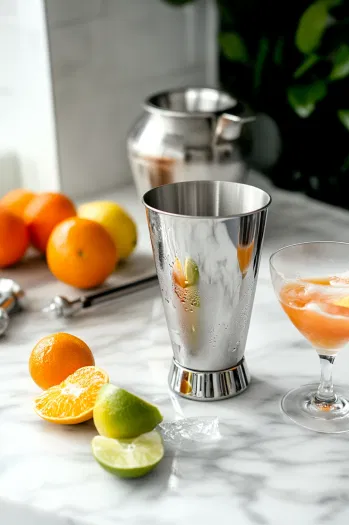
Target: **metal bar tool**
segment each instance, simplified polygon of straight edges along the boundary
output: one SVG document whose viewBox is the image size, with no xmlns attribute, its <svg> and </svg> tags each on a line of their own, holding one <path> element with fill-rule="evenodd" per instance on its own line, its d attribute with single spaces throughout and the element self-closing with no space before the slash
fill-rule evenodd
<svg viewBox="0 0 349 525">
<path fill-rule="evenodd" d="M 70 300 L 62 296 L 55 296 L 49 305 L 41 310 L 45 313 L 54 314 L 57 318 L 62 317 L 68 318 L 74 315 L 80 310 L 95 306 L 99 304 L 118 299 L 128 294 L 140 291 L 158 283 L 158 277 L 155 275 L 142 279 L 123 285 L 98 292 L 94 294 L 86 296 L 82 296 L 74 300 Z"/>
<path fill-rule="evenodd" d="M 0 336 L 4 334 L 9 326 L 10 320 L 10 315 L 22 309 L 23 303 L 24 292 L 18 284 L 14 281 L 12 279 L 0 278 Z"/>
</svg>

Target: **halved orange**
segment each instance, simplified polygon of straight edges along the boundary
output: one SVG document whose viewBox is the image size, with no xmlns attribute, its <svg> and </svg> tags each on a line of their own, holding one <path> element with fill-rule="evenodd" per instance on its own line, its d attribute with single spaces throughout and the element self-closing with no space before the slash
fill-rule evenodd
<svg viewBox="0 0 349 525">
<path fill-rule="evenodd" d="M 93 414 L 93 410 L 98 392 L 103 385 L 109 382 L 109 377 L 105 371 L 95 366 L 87 366 L 79 369 L 69 376 L 60 384 L 52 387 L 45 391 L 34 400 L 34 410 L 43 419 L 52 423 L 70 425 L 84 422 L 92 418 Z"/>
</svg>

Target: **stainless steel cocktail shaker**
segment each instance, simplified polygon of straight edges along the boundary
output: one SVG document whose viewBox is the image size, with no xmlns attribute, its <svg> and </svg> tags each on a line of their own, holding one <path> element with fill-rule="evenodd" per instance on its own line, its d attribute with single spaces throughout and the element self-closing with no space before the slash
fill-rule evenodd
<svg viewBox="0 0 349 525">
<path fill-rule="evenodd" d="M 270 196 L 262 190 L 251 186 L 232 182 L 202 181 L 190 181 L 160 186 L 147 192 L 144 197 L 151 241 L 174 357 L 169 377 L 169 384 L 176 393 L 189 398 L 201 400 L 211 400 L 234 396 L 246 389 L 250 379 L 244 355 L 258 272 L 268 207 L 271 201 Z"/>
</svg>

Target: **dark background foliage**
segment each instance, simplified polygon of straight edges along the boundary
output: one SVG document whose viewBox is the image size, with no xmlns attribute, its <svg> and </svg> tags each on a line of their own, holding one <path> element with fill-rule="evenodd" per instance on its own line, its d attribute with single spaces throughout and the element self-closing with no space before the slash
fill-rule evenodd
<svg viewBox="0 0 349 525">
<path fill-rule="evenodd" d="M 268 174 L 276 185 L 292 190 L 302 191 L 323 201 L 349 208 L 349 197 L 347 193 L 349 170 L 349 0 L 292 0 L 292 2 L 265 0 L 216 0 L 220 18 L 220 25 L 218 38 L 220 53 L 220 79 L 222 86 L 235 96 L 248 102 L 255 111 L 267 113 L 274 119 L 281 133 L 283 148 L 279 161 Z M 163 0 L 177 6 L 196 0 Z"/>
</svg>

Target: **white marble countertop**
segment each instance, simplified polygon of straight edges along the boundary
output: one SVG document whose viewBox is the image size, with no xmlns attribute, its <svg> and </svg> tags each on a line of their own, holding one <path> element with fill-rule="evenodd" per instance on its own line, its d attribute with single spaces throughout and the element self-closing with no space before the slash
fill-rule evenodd
<svg viewBox="0 0 349 525">
<path fill-rule="evenodd" d="M 33 259 L 20 267 L 0 274 L 15 278 L 28 290 L 29 310 L 14 318 L 9 332 L 0 342 L 0 525 L 158 525 L 233 523 L 240 525 L 347 525 L 349 516 L 349 435 L 317 435 L 283 420 L 279 406 L 281 395 L 290 388 L 318 379 L 319 369 L 317 357 L 283 314 L 274 296 L 268 272 L 268 257 L 277 247 L 299 241 L 320 240 L 349 240 L 349 214 L 293 194 L 272 189 L 273 201 L 270 211 L 258 285 L 246 353 L 253 380 L 248 390 L 239 397 L 217 403 L 199 403 L 170 397 L 167 387 L 167 372 L 172 355 L 158 290 L 154 288 L 84 313 L 68 321 L 45 319 L 38 310 L 52 295 L 64 293 L 72 297 L 75 293 L 52 278 L 41 262 Z M 45 423 L 34 414 L 31 403 L 38 390 L 28 374 L 28 356 L 35 342 L 45 334 L 65 330 L 84 339 L 93 350 L 97 364 L 109 371 L 112 381 L 145 397 L 159 405 L 168 421 L 184 416 L 218 416 L 222 439 L 207 447 L 196 446 L 192 451 L 168 449 L 164 460 L 153 474 L 138 480 L 122 481 L 103 471 L 93 459 L 90 450 L 91 439 L 96 433 L 92 423 L 71 427 L 61 427 Z M 140 227 L 144 239 L 132 263 L 134 268 L 149 273 L 152 269 L 145 224 Z M 343 351 L 338 357 L 333 378 L 337 384 L 349 384 L 349 353 Z M 118 199 L 130 203 L 130 190 L 118 193 Z M 133 213 L 142 218 L 141 206 L 133 204 Z"/>
</svg>

